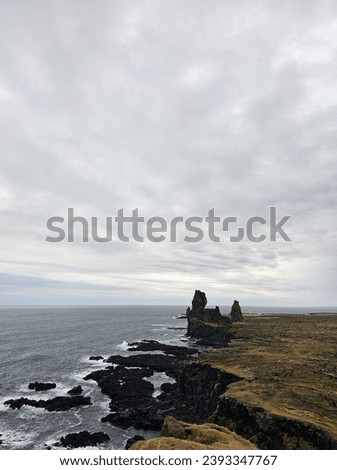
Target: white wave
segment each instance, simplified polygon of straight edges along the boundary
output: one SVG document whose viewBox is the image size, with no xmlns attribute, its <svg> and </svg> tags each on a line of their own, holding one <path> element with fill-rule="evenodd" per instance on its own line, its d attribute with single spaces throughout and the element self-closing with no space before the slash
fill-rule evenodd
<svg viewBox="0 0 337 470">
<path fill-rule="evenodd" d="M 148 377 L 146 377 L 143 379 L 153 384 L 154 388 L 154 390 L 152 394 L 153 398 L 158 396 L 162 393 L 161 386 L 164 383 L 175 383 L 176 381 L 174 378 L 170 377 L 164 372 L 154 372 L 152 376 Z"/>
<path fill-rule="evenodd" d="M 20 419 L 31 419 L 32 417 L 36 417 L 37 415 L 41 415 L 46 416 L 46 409 L 42 408 L 39 408 L 25 405 L 20 408 Z"/>
<path fill-rule="evenodd" d="M 82 382 L 80 384 L 83 388 L 83 384 L 85 384 L 89 382 L 83 379 L 85 377 L 91 373 L 94 372 L 95 369 L 105 369 L 105 368 L 101 363 L 99 368 L 95 367 L 89 368 L 84 369 L 75 371 L 69 375 L 69 377 L 72 381 L 77 382 L 77 386 L 79 381 L 80 382 Z M 70 388 L 71 388 L 75 385 L 73 384 Z"/>
<path fill-rule="evenodd" d="M 38 435 L 38 433 L 32 432 L 29 433 L 25 432 L 19 432 L 15 430 L 10 430 L 1 428 L 1 432 L 2 448 L 7 449 L 5 448 L 12 449 L 20 449 L 30 447 L 30 444 L 33 443 Z"/>
<path fill-rule="evenodd" d="M 97 366 L 101 366 L 102 362 L 102 359 L 96 360 L 90 360 L 89 357 L 93 356 L 91 355 L 87 354 L 89 355 L 83 356 L 81 357 L 79 361 L 84 364 L 89 365 L 93 367 Z M 104 356 L 101 354 L 96 354 L 99 355 Z"/>
<path fill-rule="evenodd" d="M 126 351 L 127 350 L 129 345 L 128 346 L 128 342 L 124 341 L 121 344 L 117 345 L 117 347 L 118 349 Z"/>
</svg>

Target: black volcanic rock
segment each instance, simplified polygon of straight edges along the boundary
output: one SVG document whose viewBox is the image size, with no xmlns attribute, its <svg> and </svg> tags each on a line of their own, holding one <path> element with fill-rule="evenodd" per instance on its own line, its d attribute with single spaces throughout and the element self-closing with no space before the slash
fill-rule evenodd
<svg viewBox="0 0 337 470">
<path fill-rule="evenodd" d="M 199 319 L 203 321 L 210 322 L 224 322 L 226 317 L 222 316 L 218 305 L 214 308 L 206 308 L 207 303 L 207 299 L 205 293 L 198 290 L 196 290 L 192 302 L 192 309 L 188 308 L 186 313 L 188 321 L 188 327 L 191 318 L 195 319 Z"/>
<path fill-rule="evenodd" d="M 238 301 L 236 300 L 234 300 L 234 302 L 232 306 L 230 314 L 231 318 L 232 321 L 235 322 L 241 321 L 243 320 L 243 316 L 242 314 L 240 305 Z"/>
<path fill-rule="evenodd" d="M 174 357 L 161 354 L 139 354 L 141 355 L 126 356 L 114 355 L 109 357 L 106 362 L 114 364 L 122 365 L 126 367 L 138 367 L 150 369 L 152 371 L 161 372 L 165 372 L 169 375 L 175 377 L 179 370 L 180 360 Z"/>
<path fill-rule="evenodd" d="M 98 355 L 94 356 L 96 355 L 92 356 L 91 357 L 90 355 L 89 360 L 94 361 L 102 360 L 104 359 L 103 356 Z"/>
<path fill-rule="evenodd" d="M 161 386 L 161 388 L 162 392 L 167 393 L 171 393 L 175 387 L 177 385 L 170 383 L 163 383 Z"/>
<path fill-rule="evenodd" d="M 130 427 L 134 427 L 136 429 L 150 430 L 154 430 L 159 431 L 163 424 L 165 416 L 154 402 L 152 407 L 145 407 L 120 410 L 120 411 L 108 414 L 106 417 L 102 418 L 101 422 L 107 422 L 114 426 L 117 426 L 123 429 L 126 429 Z"/>
<path fill-rule="evenodd" d="M 199 290 L 195 290 L 194 299 L 193 297 L 192 304 L 192 311 L 196 312 L 201 309 L 202 310 L 206 307 L 207 303 L 207 301 L 206 294 L 203 292 Z"/>
<path fill-rule="evenodd" d="M 111 411 L 106 417 L 102 418 L 102 422 L 108 422 L 113 425 L 123 428 L 132 427 L 146 429 L 160 429 L 164 418 L 158 414 L 158 401 L 152 396 L 154 389 L 153 383 L 143 379 L 152 375 L 152 370 L 144 368 L 136 369 L 128 369 L 122 366 L 110 367 L 103 370 L 95 371 L 83 378 L 86 380 L 95 380 L 103 393 L 110 397 L 111 401 L 109 406 Z"/>
<path fill-rule="evenodd" d="M 143 379 L 146 377 L 150 377 L 153 373 L 148 369 L 134 369 L 130 370 L 122 366 L 118 366 L 114 368 L 110 367 L 102 370 L 95 371 L 84 377 L 84 380 L 95 380 L 103 393 L 111 398 L 110 409 L 122 406 L 134 406 L 135 402 L 141 403 L 145 401 L 151 401 L 154 388 L 152 383 Z"/>
<path fill-rule="evenodd" d="M 184 347 L 186 346 L 178 346 L 161 343 L 157 341 L 153 340 L 143 340 L 139 342 L 130 343 L 128 350 L 131 351 L 144 351 L 142 352 L 151 351 L 161 351 L 166 354 L 175 356 L 181 358 L 186 358 L 197 353 L 199 349 Z"/>
<path fill-rule="evenodd" d="M 102 422 L 107 422 L 114 426 L 125 428 L 133 427 L 137 429 L 152 430 L 159 430 L 163 423 L 165 417 L 173 407 L 173 393 L 171 402 L 170 399 L 171 396 L 168 389 L 166 394 L 162 393 L 164 400 L 153 397 L 154 387 L 152 383 L 145 379 L 152 376 L 154 369 L 137 366 L 131 369 L 121 365 L 114 367 L 107 367 L 106 369 L 95 371 L 84 377 L 84 380 L 95 380 L 102 392 L 111 398 L 109 406 L 111 412 L 106 417 L 102 418 Z M 174 358 L 167 358 L 171 360 L 168 364 L 172 366 L 172 359 L 176 365 L 179 362 Z M 164 360 L 167 359 L 165 355 L 160 355 Z"/>
<path fill-rule="evenodd" d="M 207 300 L 205 293 L 198 290 L 196 290 L 192 302 L 192 308 L 188 308 L 186 312 L 188 322 L 187 335 L 193 338 L 199 338 L 198 344 L 206 346 L 218 347 L 222 347 L 226 346 L 230 338 L 229 330 L 229 326 L 231 323 L 231 319 L 227 316 L 222 315 L 218 306 L 214 308 L 206 308 Z"/>
<path fill-rule="evenodd" d="M 67 435 L 59 440 L 55 445 L 70 448 L 74 448 L 92 446 L 96 446 L 96 445 L 110 440 L 110 437 L 106 433 L 100 432 L 91 433 L 87 431 L 82 431 L 78 433 L 72 433 Z"/>
<path fill-rule="evenodd" d="M 164 372 L 168 375 L 177 379 L 187 360 L 191 360 L 194 355 L 198 353 L 198 349 L 162 343 L 152 340 L 144 340 L 128 344 L 128 351 L 139 352 L 143 354 L 134 354 L 129 356 L 113 355 L 107 358 L 104 362 L 112 365 L 100 370 L 94 371 L 85 377 L 84 380 L 95 380 L 103 393 L 111 399 L 109 406 L 111 412 L 100 420 L 125 429 L 132 427 L 136 429 L 151 430 L 160 430 L 166 416 L 176 412 L 176 408 L 179 408 L 178 389 L 176 384 L 165 383 L 161 387 L 161 395 L 153 396 L 155 386 L 147 379 L 157 372 Z M 199 305 L 206 305 L 207 300 L 201 295 Z M 161 354 L 155 354 L 157 350 Z"/>
<path fill-rule="evenodd" d="M 146 439 L 142 436 L 138 435 L 135 435 L 131 438 L 130 438 L 126 441 L 125 450 L 128 450 L 134 443 L 140 441 L 140 440 L 144 440 Z"/>
<path fill-rule="evenodd" d="M 22 397 L 18 399 L 10 399 L 4 403 L 13 409 L 19 409 L 23 406 L 30 406 L 38 408 L 43 408 L 49 411 L 66 411 L 74 407 L 86 405 L 92 405 L 89 397 L 78 396 L 70 397 L 61 397 L 55 397 L 49 400 L 34 400 Z"/>
<path fill-rule="evenodd" d="M 28 386 L 29 389 L 39 391 L 45 391 L 56 388 L 56 383 L 47 383 L 39 382 L 35 381 L 37 382 L 31 383 Z"/>
<path fill-rule="evenodd" d="M 83 391 L 82 387 L 80 385 L 75 387 L 74 387 L 67 392 L 67 394 L 75 396 L 73 395 L 81 395 Z"/>
</svg>

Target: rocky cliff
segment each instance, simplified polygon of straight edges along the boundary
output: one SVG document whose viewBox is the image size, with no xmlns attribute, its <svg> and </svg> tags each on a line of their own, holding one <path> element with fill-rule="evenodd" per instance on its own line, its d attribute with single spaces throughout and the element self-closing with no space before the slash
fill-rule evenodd
<svg viewBox="0 0 337 470">
<path fill-rule="evenodd" d="M 187 309 L 186 313 L 188 325 L 187 326 L 187 336 L 194 338 L 198 338 L 198 344 L 216 347 L 222 347 L 226 345 L 231 337 L 230 325 L 231 323 L 230 317 L 222 315 L 218 306 L 214 308 L 206 308 L 207 300 L 205 293 L 198 290 L 196 290 L 192 302 L 192 308 Z"/>
<path fill-rule="evenodd" d="M 236 322 L 230 326 L 232 338 L 227 347 L 212 350 L 187 363 L 177 378 L 175 393 L 176 407 L 171 414 L 194 424 L 180 423 L 166 419 L 159 439 L 139 442 L 135 448 L 180 449 L 216 448 L 235 449 L 239 441 L 227 440 L 226 433 L 231 432 L 245 441 L 240 442 L 243 450 L 246 440 L 251 445 L 263 449 L 337 449 L 337 399 L 335 387 L 337 372 L 335 347 L 337 336 L 337 315 L 324 316 L 284 315 L 261 316 L 247 315 L 244 321 Z M 197 293 L 196 300 L 201 302 L 194 303 L 190 313 L 191 325 L 199 321 L 208 324 L 199 317 L 205 314 L 206 297 Z M 206 440 L 214 425 L 218 426 L 216 439 Z M 228 330 L 229 324 L 220 322 L 218 328 Z"/>
</svg>

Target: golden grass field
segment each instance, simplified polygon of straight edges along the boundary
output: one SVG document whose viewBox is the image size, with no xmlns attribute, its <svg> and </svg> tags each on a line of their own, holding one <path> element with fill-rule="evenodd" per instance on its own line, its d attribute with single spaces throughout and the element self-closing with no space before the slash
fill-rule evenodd
<svg viewBox="0 0 337 470">
<path fill-rule="evenodd" d="M 308 424 L 310 428 L 317 429 L 334 442 L 337 441 L 337 315 L 332 314 L 298 315 L 252 315 L 246 314 L 243 322 L 235 323 L 230 327 L 235 335 L 226 348 L 212 350 L 202 354 L 194 361 L 202 366 L 206 364 L 225 373 L 231 374 L 242 379 L 230 384 L 219 400 L 218 406 L 208 423 L 196 425 L 166 418 L 160 438 L 135 443 L 133 449 L 245 449 L 254 448 L 254 439 L 250 442 L 233 432 L 241 429 L 233 419 L 223 418 L 221 412 L 224 403 L 232 402 L 242 404 L 247 408 L 262 412 L 264 421 L 280 417 L 291 423 Z M 287 443 L 288 436 L 286 432 L 281 445 L 291 448 L 312 448 L 306 441 L 302 443 L 300 437 L 294 442 Z M 215 426 L 212 422 L 216 422 L 219 426 Z"/>
</svg>

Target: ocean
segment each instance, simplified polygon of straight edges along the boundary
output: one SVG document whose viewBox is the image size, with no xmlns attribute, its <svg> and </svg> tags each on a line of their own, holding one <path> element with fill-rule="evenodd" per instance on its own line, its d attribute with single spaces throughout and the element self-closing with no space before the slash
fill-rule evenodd
<svg viewBox="0 0 337 470">
<path fill-rule="evenodd" d="M 131 353 L 126 350 L 127 343 L 143 339 L 152 339 L 171 344 L 189 345 L 190 341 L 186 339 L 186 319 L 176 318 L 185 312 L 186 306 L 40 306 L 24 306 L 20 307 L 0 307 L 0 438 L 2 442 L 0 449 L 43 449 L 53 444 L 66 434 L 86 430 L 90 432 L 103 431 L 110 436 L 110 442 L 97 446 L 103 449 L 123 449 L 127 439 L 137 433 L 151 438 L 157 433 L 131 429 L 123 430 L 101 422 L 101 418 L 109 413 L 109 398 L 103 395 L 94 380 L 84 381 L 82 378 L 94 370 L 106 367 L 102 361 L 89 361 L 90 355 L 101 355 L 105 357 L 114 354 L 126 355 Z M 84 396 L 90 396 L 93 406 L 84 406 L 61 412 L 49 412 L 43 409 L 25 406 L 15 411 L 3 404 L 7 399 L 25 397 L 39 399 L 47 399 L 56 396 L 66 396 L 68 390 L 77 385 L 82 385 Z M 336 309 L 310 308 L 245 307 L 244 312 L 257 313 L 307 313 L 317 311 L 336 311 Z M 57 383 L 56 389 L 40 392 L 28 389 L 28 383 L 36 381 Z M 155 386 L 155 393 L 159 393 L 160 386 L 163 382 L 172 381 L 163 374 L 156 374 L 151 379 Z M 230 306 L 221 306 L 221 312 L 230 311 Z"/>
</svg>

